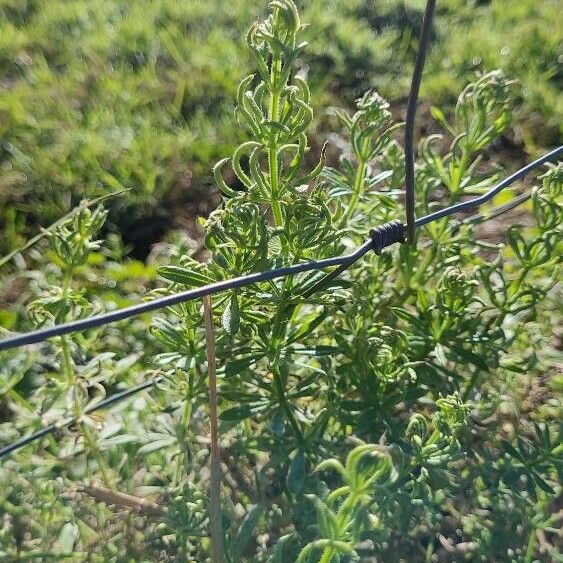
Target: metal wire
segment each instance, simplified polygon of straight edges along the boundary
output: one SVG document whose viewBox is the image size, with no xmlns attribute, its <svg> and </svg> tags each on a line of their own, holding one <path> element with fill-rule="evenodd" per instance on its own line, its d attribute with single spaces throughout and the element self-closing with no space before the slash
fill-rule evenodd
<svg viewBox="0 0 563 563">
<path fill-rule="evenodd" d="M 430 34 L 435 5 L 435 0 L 428 0 L 424 14 L 416 59 L 411 84 L 407 107 L 405 127 L 405 181 L 406 193 L 405 198 L 407 241 L 413 246 L 415 238 L 415 183 L 414 160 L 414 130 L 420 85 L 424 67 L 427 49 L 430 41 Z"/>
<path fill-rule="evenodd" d="M 97 327 L 133 317 L 166 307 L 252 284 L 334 266 L 340 266 L 320 281 L 321 285 L 340 274 L 376 246 L 374 239 L 369 239 L 353 252 L 342 256 L 307 262 L 286 267 L 246 275 L 192 289 L 107 313 L 10 337 L 0 341 L 0 351 L 41 342 L 50 338 Z M 415 226 L 419 227 L 449 215 L 474 208 L 490 200 L 503 189 L 545 163 L 555 159 L 563 153 L 563 144 L 524 167 L 497 184 L 483 195 L 465 202 L 459 203 L 415 220 Z M 384 230 L 390 223 L 377 227 Z M 310 295 L 311 289 L 306 294 Z M 391 243 L 398 241 L 393 239 Z"/>
<path fill-rule="evenodd" d="M 516 197 L 507 203 L 493 208 L 483 212 L 475 214 L 460 221 L 463 224 L 473 224 L 478 223 L 495 218 L 513 209 L 528 200 L 533 196 L 529 193 L 525 193 Z"/>
<path fill-rule="evenodd" d="M 0 341 L 0 351 L 45 341 L 50 338 L 97 327 L 133 317 L 152 311 L 228 290 L 238 288 L 252 284 L 284 277 L 310 271 L 323 269 L 327 267 L 343 265 L 349 266 L 359 259 L 371 249 L 373 244 L 371 238 L 353 252 L 343 256 L 308 262 L 262 272 L 255 273 L 221 281 L 198 288 L 192 289 L 107 313 L 54 326 L 11 337 Z"/>
<path fill-rule="evenodd" d="M 47 435 L 55 433 L 61 429 L 69 426 L 78 420 L 74 417 L 66 420 L 61 423 L 49 425 L 34 433 L 0 449 L 0 458 L 1 458 Z M 107 408 L 112 405 L 128 398 L 144 390 L 152 387 L 162 381 L 162 376 L 159 376 L 149 381 L 110 396 L 85 410 L 85 414 L 89 414 Z"/>
<path fill-rule="evenodd" d="M 533 170 L 548 162 L 556 159 L 563 154 L 563 144 L 557 148 L 553 150 L 520 169 L 497 184 L 484 194 L 476 198 L 456 204 L 441 210 L 429 214 L 416 220 L 414 226 L 419 227 L 439 219 L 456 213 L 473 209 L 489 201 L 501 191 Z"/>
<path fill-rule="evenodd" d="M 391 221 L 382 226 L 371 230 L 370 234 L 374 251 L 379 254 L 388 246 L 397 242 L 404 242 L 404 238 L 405 226 L 398 221 Z M 342 264 L 331 272 L 327 274 L 300 295 L 304 298 L 308 298 L 317 291 L 326 286 L 328 282 L 335 278 L 348 268 L 349 264 Z"/>
</svg>

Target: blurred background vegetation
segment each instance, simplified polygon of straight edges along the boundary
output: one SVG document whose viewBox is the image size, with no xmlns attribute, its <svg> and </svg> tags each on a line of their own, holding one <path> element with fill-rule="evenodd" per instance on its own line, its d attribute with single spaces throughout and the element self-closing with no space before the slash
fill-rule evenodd
<svg viewBox="0 0 563 563">
<path fill-rule="evenodd" d="M 157 284 L 156 265 L 197 254 L 198 216 L 208 214 L 219 201 L 210 170 L 217 160 L 228 155 L 246 136 L 233 117 L 235 94 L 240 79 L 255 69 L 243 37 L 250 24 L 267 11 L 266 0 L 0 0 L 0 333 L 36 329 L 31 299 L 56 297 L 61 281 L 61 267 L 47 240 L 8 261 L 1 257 L 19 248 L 82 201 L 125 189 L 129 191 L 103 201 L 109 212 L 102 250 L 90 253 L 88 263 L 73 271 L 73 296 L 87 314 L 140 302 Z M 91 561 L 176 560 L 176 545 L 186 544 L 194 534 L 188 509 L 197 514 L 203 504 L 198 473 L 183 480 L 182 459 L 170 445 L 184 447 L 184 430 L 177 413 L 187 393 L 182 377 L 154 391 L 152 400 L 141 397 L 115 408 L 115 416 L 96 414 L 104 429 L 96 435 L 96 448 L 86 449 L 77 441 L 48 438 L 40 452 L 28 447 L 17 460 L 0 469 L 0 536 L 0 553 L 21 553 L 21 560 L 58 560 L 72 552 L 77 536 Z M 431 47 L 423 81 L 418 127 L 424 135 L 436 131 L 429 108 L 434 104 L 450 112 L 460 91 L 476 74 L 499 68 L 519 82 L 512 126 L 486 155 L 509 170 L 561 141 L 563 34 L 559 0 L 438 0 Z M 424 0 L 301 0 L 302 21 L 315 23 L 306 30 L 309 46 L 300 65 L 311 86 L 315 111 L 311 156 L 313 162 L 334 124 L 329 107 L 353 107 L 356 98 L 372 86 L 390 101 L 394 119 L 403 120 Z M 0 433 L 3 445 L 54 420 L 69 409 L 58 357 L 48 348 L 5 352 L 0 367 Z M 77 376 L 108 394 L 147 380 L 163 349 L 148 330 L 151 318 L 147 316 L 88 335 L 77 335 Z M 546 313 L 539 316 L 535 346 L 542 349 L 542 361 L 551 367 L 540 378 L 526 366 L 509 382 L 498 383 L 504 398 L 499 413 L 501 423 L 512 419 L 512 398 L 522 427 L 532 428 L 532 421 L 558 421 L 563 379 L 553 366 L 560 362 L 561 337 L 553 333 L 557 297 L 545 301 Z M 93 450 L 105 459 L 124 490 L 165 499 L 169 514 L 147 523 L 125 509 L 114 512 L 96 500 L 73 502 L 83 494 L 80 483 L 92 476 L 92 457 L 79 454 Z M 476 536 L 490 535 L 482 546 L 511 540 L 524 509 L 508 499 L 493 521 L 504 528 L 489 530 L 480 515 L 470 515 Z M 525 517 L 539 527 L 538 503 L 529 503 Z M 478 483 L 477 492 L 488 503 L 489 484 Z M 560 501 L 547 505 L 545 512 L 558 514 Z M 151 505 L 138 510 L 141 516 L 160 509 Z M 197 420 L 198 436 L 207 433 L 203 421 Z M 193 455 L 203 464 L 204 447 Z M 147 441 L 138 448 L 138 433 Z M 329 162 L 339 153 L 329 150 Z"/>
<path fill-rule="evenodd" d="M 19 247 L 31 235 L 66 213 L 84 197 L 95 197 L 123 188 L 131 189 L 126 196 L 110 201 L 110 229 L 120 232 L 136 257 L 143 259 L 152 245 L 174 227 L 193 231 L 195 216 L 208 213 L 215 201 L 210 174 L 212 164 L 232 150 L 243 134 L 232 118 L 236 83 L 253 67 L 243 41 L 244 32 L 267 4 L 248 0 L 229 2 L 222 0 L 49 0 L 0 0 L 0 229 L 0 253 Z M 499 67 L 521 84 L 514 131 L 505 143 L 511 158 L 519 160 L 559 141 L 563 108 L 560 3 L 556 0 L 487 1 L 443 0 L 438 3 L 432 47 L 422 87 L 423 102 L 448 107 L 475 73 Z M 316 105 L 316 144 L 322 143 L 328 107 L 349 106 L 367 87 L 374 87 L 393 102 L 394 117 L 402 119 L 424 2 L 420 0 L 313 0 L 301 3 L 304 21 L 315 23 L 308 30 L 309 49 L 301 70 L 308 75 Z"/>
</svg>

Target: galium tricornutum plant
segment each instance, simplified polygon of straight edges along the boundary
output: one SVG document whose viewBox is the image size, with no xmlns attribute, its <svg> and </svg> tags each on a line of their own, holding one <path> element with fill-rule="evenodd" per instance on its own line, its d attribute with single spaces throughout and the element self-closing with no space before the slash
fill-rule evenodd
<svg viewBox="0 0 563 563">
<path fill-rule="evenodd" d="M 291 1 L 272 2 L 272 15 L 263 22 L 252 27 L 247 38 L 259 72 L 244 79 L 238 89 L 236 117 L 252 138 L 235 150 L 232 158 L 220 161 L 213 169 L 217 185 L 225 197 L 225 204 L 211 215 L 206 225 L 206 246 L 212 253 L 212 260 L 203 265 L 186 256 L 180 257 L 177 264 L 158 270 L 164 277 L 174 282 L 191 286 L 328 254 L 337 237 L 326 195 L 314 182 L 323 168 L 324 148 L 317 166 L 308 171 L 303 168 L 308 149 L 306 130 L 312 119 L 309 90 L 305 81 L 296 75 L 295 60 L 306 44 L 299 39 L 302 28 L 296 8 Z M 305 426 L 313 420 L 300 408 L 300 398 L 309 396 L 315 374 L 314 365 L 309 369 L 297 360 L 305 354 L 317 355 L 328 352 L 322 346 L 304 350 L 299 342 L 326 317 L 327 312 L 295 302 L 306 283 L 306 278 L 272 283 L 266 292 L 256 287 L 234 292 L 217 299 L 213 309 L 221 311 L 223 331 L 217 337 L 219 365 L 225 368 L 220 392 L 225 407 L 222 413 L 223 430 L 237 426 L 240 440 L 233 446 L 244 451 L 249 463 L 255 463 L 263 446 L 247 449 L 246 442 L 255 439 L 264 444 L 273 440 L 277 444 L 275 457 L 284 463 L 278 467 L 273 463 L 258 476 L 264 487 L 279 472 L 286 473 L 292 451 L 299 466 L 304 466 L 304 452 L 309 452 L 317 435 Z M 157 321 L 152 333 L 167 344 L 176 343 L 176 353 L 161 355 L 160 362 L 182 369 L 188 375 L 181 436 L 189 440 L 193 404 L 201 400 L 203 343 L 197 305 L 188 304 L 173 311 L 181 322 Z M 222 177 L 228 164 L 234 172 L 241 187 L 229 187 Z M 251 431 L 250 417 L 258 421 L 271 421 L 256 437 Z M 321 418 L 318 430 L 326 423 Z M 188 457 L 189 444 L 183 449 Z M 303 371 L 305 378 L 297 377 Z"/>
<path fill-rule="evenodd" d="M 539 293 L 526 286 L 524 277 L 549 262 L 554 220 L 545 221 L 537 214 L 553 215 L 552 198 L 538 195 L 534 194 L 535 215 L 549 227 L 537 240 L 522 240 L 511 230 L 508 245 L 529 264 L 516 276 L 504 249 L 474 238 L 474 226 L 446 218 L 424 228 L 425 240 L 415 248 L 404 246 L 395 254 L 368 257 L 354 269 L 354 284 L 343 278 L 305 299 L 301 296 L 319 274 L 308 275 L 239 290 L 216 298 L 215 310 L 220 312 L 222 329 L 217 335 L 223 443 L 230 466 L 232 500 L 250 507 L 240 530 L 230 521 L 226 549 L 241 554 L 236 540 L 250 525 L 280 537 L 265 548 L 271 560 L 332 561 L 358 559 L 361 543 L 369 542 L 368 554 L 409 553 L 411 539 L 441 528 L 444 510 L 452 512 L 467 484 L 464 477 L 477 471 L 471 452 L 482 448 L 490 462 L 488 471 L 503 473 L 489 450 L 497 440 L 491 436 L 475 444 L 471 408 L 478 420 L 490 413 L 499 395 L 490 378 L 507 373 L 515 361 L 504 352 L 527 333 L 508 329 L 505 323 L 521 310 L 530 311 L 552 283 Z M 251 138 L 215 166 L 214 175 L 225 202 L 207 221 L 205 243 L 212 257 L 205 265 L 184 254 L 159 272 L 175 285 L 195 286 L 243 273 L 344 252 L 348 244 L 363 241 L 369 227 L 401 216 L 402 154 L 392 135 L 395 128 L 386 101 L 372 91 L 357 100 L 356 113 L 336 112 L 348 145 L 336 167 L 323 167 L 324 155 L 311 172 L 303 169 L 308 147 L 306 130 L 312 119 L 308 87 L 296 72 L 295 61 L 306 45 L 298 39 L 302 26 L 292 1 L 271 2 L 272 15 L 249 30 L 248 41 L 258 72 L 242 80 L 237 96 L 236 118 Z M 417 174 L 419 214 L 489 187 L 496 176 L 481 165 L 484 150 L 506 130 L 510 121 L 511 83 L 498 71 L 481 77 L 461 94 L 451 124 L 437 108 L 432 111 L 451 139 L 445 155 L 438 149 L 438 138 L 423 139 Z M 202 329 L 197 305 L 186 304 L 169 311 L 175 320 L 157 320 L 152 333 L 172 350 L 158 360 L 176 371 L 176 384 L 185 396 L 181 431 L 188 472 L 198 464 L 189 455 L 200 423 L 194 413 L 205 401 L 201 365 L 204 361 Z M 504 283 L 507 296 L 501 303 L 497 280 L 478 286 L 487 267 L 478 250 L 496 251 L 495 272 L 512 280 Z M 550 462 L 534 473 L 541 488 L 553 467 Z M 337 460 L 322 462 L 313 474 L 313 463 L 333 456 L 348 459 L 345 467 Z M 346 441 L 378 443 L 351 449 Z M 341 477 L 340 486 L 331 476 L 330 467 Z M 431 541 L 426 557 L 435 549 Z"/>
<path fill-rule="evenodd" d="M 247 40 L 259 72 L 244 79 L 238 89 L 236 115 L 239 123 L 248 130 L 252 139 L 237 148 L 231 158 L 220 161 L 214 169 L 217 185 L 226 197 L 225 205 L 212 214 L 206 225 L 206 245 L 213 257 L 207 265 L 201 265 L 188 258 L 181 259 L 179 265 L 161 269 L 161 274 L 172 281 L 194 284 L 267 268 L 325 254 L 336 239 L 336 232 L 327 203 L 327 196 L 314 182 L 323 169 L 324 149 L 319 164 L 310 171 L 303 170 L 308 146 L 306 131 L 313 117 L 309 90 L 305 81 L 296 74 L 295 60 L 305 46 L 299 39 L 302 28 L 296 8 L 290 0 L 271 3 L 272 13 L 264 22 L 255 24 L 248 34 Z M 271 285 L 269 293 L 254 290 L 236 291 L 218 300 L 218 307 L 223 309 L 222 322 L 225 332 L 218 337 L 219 354 L 228 354 L 227 374 L 234 383 L 243 371 L 256 376 L 245 393 L 239 382 L 222 390 L 222 397 L 239 404 L 223 413 L 223 419 L 241 420 L 252 414 L 273 418 L 279 437 L 285 433 L 285 425 L 289 423 L 294 439 L 304 447 L 305 441 L 302 416 L 293 400 L 303 393 L 303 389 L 288 390 L 293 374 L 291 364 L 298 340 L 322 320 L 320 314 L 295 303 L 305 281 L 288 279 Z M 230 188 L 224 180 L 222 173 L 228 163 L 243 188 Z M 253 402 L 241 404 L 241 394 L 247 397 L 254 395 Z"/>
<path fill-rule="evenodd" d="M 218 187 L 228 197 L 237 197 L 237 192 L 227 186 L 221 175 L 221 169 L 229 161 L 235 173 L 247 193 L 245 201 L 269 204 L 282 248 L 292 243 L 284 231 L 291 200 L 321 173 L 324 157 L 324 150 L 318 165 L 307 174 L 302 171 L 303 160 L 308 148 L 306 132 L 313 118 L 313 111 L 310 105 L 310 92 L 305 80 L 295 73 L 294 62 L 307 43 L 299 41 L 302 27 L 298 13 L 292 1 L 278 0 L 270 4 L 273 12 L 264 22 L 254 24 L 247 35 L 247 42 L 258 68 L 258 76 L 250 75 L 241 81 L 237 95 L 237 106 L 235 112 L 238 122 L 249 131 L 253 139 L 239 146 L 231 158 L 219 161 L 213 170 Z M 243 169 L 242 158 L 248 161 L 248 172 Z"/>
<path fill-rule="evenodd" d="M 344 188 L 343 192 L 332 192 L 333 197 L 340 194 L 349 196 L 347 200 L 340 224 L 341 228 L 349 228 L 352 219 L 358 220 L 362 218 L 362 214 L 356 214 L 357 207 L 365 193 L 366 189 L 373 190 L 377 184 L 390 176 L 387 171 L 381 174 L 373 174 L 370 168 L 374 163 L 376 159 L 389 145 L 393 131 L 399 128 L 402 124 L 393 124 L 388 102 L 375 91 L 367 91 L 357 102 L 357 110 L 351 117 L 347 112 L 339 110 L 335 112 L 348 137 L 351 155 L 342 155 L 339 164 L 339 170 L 330 170 L 323 175 L 332 183 Z M 350 185 L 352 189 L 350 194 Z"/>
<path fill-rule="evenodd" d="M 105 222 L 107 212 L 99 206 L 91 210 L 87 207 L 81 208 L 71 220 L 49 234 L 54 264 L 46 273 L 47 286 L 43 287 L 43 295 L 31 303 L 29 310 L 37 326 L 63 323 L 74 318 L 92 314 L 93 308 L 79 288 L 73 286 L 73 277 L 85 267 L 90 256 L 100 248 L 102 241 L 94 239 Z M 105 461 L 99 452 L 96 431 L 86 418 L 82 418 L 84 409 L 90 402 L 92 397 L 104 396 L 105 390 L 102 385 L 88 377 L 87 366 L 77 366 L 72 358 L 77 344 L 71 336 L 60 336 L 60 349 L 59 362 L 61 380 L 56 383 L 58 387 L 56 397 L 45 397 L 45 406 L 54 406 L 51 402 L 57 403 L 60 397 L 65 397 L 65 411 L 80 422 L 80 429 L 83 436 L 85 449 L 92 454 L 106 484 L 112 482 Z"/>
</svg>

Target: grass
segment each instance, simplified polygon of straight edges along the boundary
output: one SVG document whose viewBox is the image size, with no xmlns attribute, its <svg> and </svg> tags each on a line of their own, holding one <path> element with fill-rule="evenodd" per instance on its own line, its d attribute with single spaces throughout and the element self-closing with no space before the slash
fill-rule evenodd
<svg viewBox="0 0 563 563">
<path fill-rule="evenodd" d="M 257 4 L 248 0 L 231 4 L 218 0 L 127 2 L 121 0 L 67 1 L 1 0 L 0 75 L 0 136 L 4 141 L 0 149 L 0 219 L 4 231 L 0 247 L 6 252 L 23 243 L 28 234 L 65 214 L 81 197 L 94 197 L 117 189 L 130 188 L 130 196 L 115 203 L 110 222 L 126 233 L 156 214 L 172 217 L 165 229 L 183 222 L 176 217 L 195 214 L 178 209 L 196 199 L 209 199 L 211 167 L 218 157 L 230 151 L 241 138 L 232 121 L 233 101 L 238 79 L 253 66 L 240 40 L 247 26 L 260 13 Z M 451 103 L 476 70 L 502 68 L 523 85 L 515 140 L 533 150 L 557 142 L 561 114 L 559 50 L 561 39 L 557 2 L 465 2 L 451 0 L 439 4 L 434 41 L 423 85 L 423 96 L 442 105 Z M 304 70 L 308 75 L 319 121 L 313 144 L 326 127 L 325 109 L 332 105 L 350 107 L 355 97 L 372 85 L 388 98 L 405 100 L 423 4 L 420 0 L 376 2 L 313 0 L 305 7 L 303 19 L 316 22 L 307 32 L 309 56 Z"/>
</svg>

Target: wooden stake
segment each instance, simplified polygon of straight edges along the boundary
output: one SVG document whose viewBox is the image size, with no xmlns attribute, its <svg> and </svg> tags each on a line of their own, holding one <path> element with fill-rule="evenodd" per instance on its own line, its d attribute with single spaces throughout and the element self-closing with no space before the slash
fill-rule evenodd
<svg viewBox="0 0 563 563">
<path fill-rule="evenodd" d="M 221 518 L 221 500 L 220 496 L 221 482 L 221 469 L 220 450 L 218 434 L 217 393 L 215 344 L 211 300 L 209 296 L 204 296 L 203 302 L 206 337 L 206 348 L 208 368 L 211 441 L 210 470 L 211 474 L 210 483 L 210 531 L 212 554 L 212 562 L 217 563 L 224 563 L 223 532 Z"/>
</svg>

